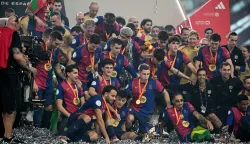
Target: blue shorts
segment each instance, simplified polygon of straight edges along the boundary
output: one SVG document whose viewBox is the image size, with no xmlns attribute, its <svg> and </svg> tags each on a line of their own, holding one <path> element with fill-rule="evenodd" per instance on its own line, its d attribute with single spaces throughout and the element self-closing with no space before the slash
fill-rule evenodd
<svg viewBox="0 0 250 144">
<path fill-rule="evenodd" d="M 38 88 L 40 89 L 38 89 L 38 93 L 37 93 L 40 100 L 43 100 L 44 98 L 45 102 L 45 106 L 52 105 L 53 103 L 53 90 L 52 86 L 49 87 L 45 89 Z"/>
<path fill-rule="evenodd" d="M 123 129 L 118 128 L 114 128 L 114 131 L 117 137 L 117 138 L 121 140 L 122 135 L 123 135 L 127 132 L 122 130 Z"/>
<path fill-rule="evenodd" d="M 191 137 L 191 132 L 193 131 L 190 132 L 184 136 L 183 142 L 192 142 Z"/>
</svg>

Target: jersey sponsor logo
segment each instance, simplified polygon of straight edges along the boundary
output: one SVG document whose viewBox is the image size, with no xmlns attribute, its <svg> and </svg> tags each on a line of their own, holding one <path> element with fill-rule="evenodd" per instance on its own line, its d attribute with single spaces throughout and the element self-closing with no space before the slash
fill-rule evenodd
<svg viewBox="0 0 250 144">
<path fill-rule="evenodd" d="M 57 89 L 56 91 L 56 95 L 58 95 L 59 94 L 59 90 Z"/>
</svg>

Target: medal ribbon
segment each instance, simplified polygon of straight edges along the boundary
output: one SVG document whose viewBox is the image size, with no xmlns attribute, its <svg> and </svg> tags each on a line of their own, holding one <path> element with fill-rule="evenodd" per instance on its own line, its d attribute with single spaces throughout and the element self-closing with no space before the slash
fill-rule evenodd
<svg viewBox="0 0 250 144">
<path fill-rule="evenodd" d="M 102 74 L 102 76 L 103 80 L 106 86 L 107 86 L 107 82 L 104 77 Z M 108 85 L 112 85 L 112 81 L 110 77 L 110 83 L 109 81 L 110 84 Z"/>
<path fill-rule="evenodd" d="M 140 100 L 145 90 L 148 83 L 148 80 L 147 80 L 145 85 L 144 86 L 143 90 L 141 90 L 141 86 L 140 79 L 139 77 L 139 93 L 140 91 L 139 100 Z"/>
<path fill-rule="evenodd" d="M 109 35 L 106 31 L 106 39 L 108 40 L 109 39 Z"/>
<path fill-rule="evenodd" d="M 116 58 L 114 61 L 111 54 L 111 52 L 109 52 L 109 57 L 112 61 L 113 60 L 115 66 L 116 64 Z"/>
<path fill-rule="evenodd" d="M 76 99 L 78 99 L 78 90 L 76 85 L 75 83 L 75 88 L 77 89 L 73 89 L 72 85 L 66 80 L 67 83 L 70 87 L 73 92 Z"/>
<path fill-rule="evenodd" d="M 121 53 L 121 54 L 125 54 L 123 53 L 125 52 L 126 48 L 124 48 Z"/>
<path fill-rule="evenodd" d="M 102 97 L 105 105 L 107 109 L 108 114 L 111 119 L 113 118 L 110 111 L 106 101 L 105 98 Z"/>
<path fill-rule="evenodd" d="M 178 125 L 180 121 L 181 117 L 179 116 L 178 115 L 176 108 L 174 108 L 174 110 L 176 117 L 176 121 L 177 119 L 176 125 Z"/>
<path fill-rule="evenodd" d="M 94 69 L 94 64 L 95 66 L 94 61 L 95 57 L 94 54 L 90 54 L 90 58 L 91 64 L 92 69 Z"/>
<path fill-rule="evenodd" d="M 216 64 L 218 53 L 217 51 L 215 57 L 213 55 L 211 50 L 210 49 L 210 54 L 212 58 L 212 62 L 215 66 Z"/>
<path fill-rule="evenodd" d="M 48 60 L 48 64 L 52 64 L 51 63 L 52 58 L 53 48 L 52 51 L 50 55 L 50 59 Z M 45 49 L 48 50 L 48 40 L 45 44 Z"/>
<path fill-rule="evenodd" d="M 177 55 L 175 56 L 173 61 L 170 61 L 171 68 L 172 67 L 173 67 L 176 61 L 176 59 Z M 171 59 L 170 54 L 170 52 L 168 52 L 168 59 L 170 60 Z"/>
<path fill-rule="evenodd" d="M 151 76 L 154 77 L 156 72 L 156 67 L 151 61 L 150 59 L 150 62 L 154 65 L 152 67 Z"/>
</svg>

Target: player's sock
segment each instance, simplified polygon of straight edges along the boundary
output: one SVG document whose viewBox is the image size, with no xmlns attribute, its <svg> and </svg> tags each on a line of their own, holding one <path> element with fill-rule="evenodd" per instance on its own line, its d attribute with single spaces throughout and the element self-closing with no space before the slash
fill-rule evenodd
<svg viewBox="0 0 250 144">
<path fill-rule="evenodd" d="M 43 114 L 43 115 L 41 123 L 41 128 L 45 128 L 49 129 L 50 127 L 50 121 L 52 114 L 53 111 L 47 111 L 45 110 Z"/>
<path fill-rule="evenodd" d="M 109 137 L 114 138 L 112 137 L 116 136 L 114 131 L 113 126 L 107 126 L 107 128 L 106 129 L 109 136 Z"/>
<path fill-rule="evenodd" d="M 64 136 L 66 136 L 70 138 L 71 137 L 75 134 L 74 133 L 80 129 L 83 129 L 86 125 L 85 121 L 83 119 L 79 119 L 73 123 L 67 130 L 64 134 Z"/>
</svg>

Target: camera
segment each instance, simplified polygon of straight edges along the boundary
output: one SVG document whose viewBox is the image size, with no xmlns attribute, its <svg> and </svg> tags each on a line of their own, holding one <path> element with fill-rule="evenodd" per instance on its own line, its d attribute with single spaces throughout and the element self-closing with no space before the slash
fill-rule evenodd
<svg viewBox="0 0 250 144">
<path fill-rule="evenodd" d="M 37 65 L 40 61 L 41 60 L 49 60 L 50 58 L 51 51 L 47 50 L 44 50 L 42 47 L 42 45 L 45 45 L 45 43 L 42 39 L 38 37 L 26 36 L 22 36 L 21 39 L 22 44 L 23 42 L 23 47 L 25 47 L 26 48 L 25 53 L 28 57 L 32 65 L 33 66 Z"/>
</svg>

